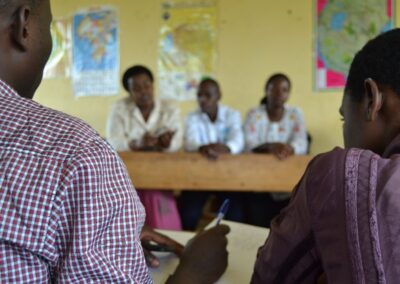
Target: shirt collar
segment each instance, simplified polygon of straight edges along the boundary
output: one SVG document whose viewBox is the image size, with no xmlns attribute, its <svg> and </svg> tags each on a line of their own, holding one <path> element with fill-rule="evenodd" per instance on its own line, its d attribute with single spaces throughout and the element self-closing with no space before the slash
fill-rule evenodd
<svg viewBox="0 0 400 284">
<path fill-rule="evenodd" d="M 133 100 L 131 98 L 127 97 L 125 99 L 130 107 L 132 111 L 136 111 L 140 112 L 140 110 Z M 155 98 L 154 101 L 154 107 L 152 111 L 158 111 L 160 108 L 160 103 L 159 99 Z"/>
<path fill-rule="evenodd" d="M 218 106 L 217 117 L 215 122 L 212 122 L 207 114 L 201 111 L 201 109 L 198 109 L 199 112 L 203 118 L 208 120 L 211 123 L 224 122 L 226 117 L 225 112 L 226 114 L 227 109 L 226 107 L 220 104 Z"/>
<path fill-rule="evenodd" d="M 154 99 L 154 107 L 150 114 L 149 118 L 146 123 L 138 106 L 132 101 L 131 99 L 129 103 L 132 108 L 133 114 L 145 125 L 150 125 L 153 123 L 155 123 L 159 116 L 161 109 L 161 103 L 158 99 Z"/>
<path fill-rule="evenodd" d="M 266 105 L 264 104 L 260 104 L 258 107 L 259 110 L 265 111 L 266 109 Z M 288 107 L 285 103 L 283 106 L 284 110 L 284 113 L 286 113 L 288 109 Z"/>
<path fill-rule="evenodd" d="M 14 89 L 1 79 L 0 80 L 0 96 L 3 97 L 20 97 L 19 95 Z"/>
</svg>

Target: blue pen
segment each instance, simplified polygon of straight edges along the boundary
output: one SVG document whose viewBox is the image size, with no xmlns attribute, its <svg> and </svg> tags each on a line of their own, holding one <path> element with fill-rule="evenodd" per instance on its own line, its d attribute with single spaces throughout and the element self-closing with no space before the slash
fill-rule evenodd
<svg viewBox="0 0 400 284">
<path fill-rule="evenodd" d="M 221 221 L 225 215 L 228 210 L 229 206 L 229 201 L 230 203 L 229 199 L 225 199 L 220 208 L 218 212 L 217 218 L 216 225 L 219 225 Z"/>
</svg>

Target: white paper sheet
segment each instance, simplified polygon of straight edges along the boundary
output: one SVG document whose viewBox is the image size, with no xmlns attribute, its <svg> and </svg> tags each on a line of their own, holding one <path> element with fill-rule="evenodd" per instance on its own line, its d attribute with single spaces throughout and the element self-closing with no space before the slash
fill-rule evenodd
<svg viewBox="0 0 400 284">
<path fill-rule="evenodd" d="M 269 233 L 269 229 L 244 224 L 227 221 L 222 221 L 222 223 L 230 226 L 231 230 L 228 236 L 229 265 L 226 272 L 217 283 L 220 284 L 234 284 L 249 283 L 252 274 L 258 248 L 263 245 Z M 158 284 L 165 283 L 169 275 L 173 273 L 179 261 L 174 255 L 166 253 L 164 254 L 160 253 L 159 256 L 161 263 L 160 268 L 150 270 L 154 283 Z M 161 232 L 178 241 L 184 244 L 191 238 L 194 236 L 194 233 L 188 232 L 168 231 L 162 230 Z"/>
</svg>

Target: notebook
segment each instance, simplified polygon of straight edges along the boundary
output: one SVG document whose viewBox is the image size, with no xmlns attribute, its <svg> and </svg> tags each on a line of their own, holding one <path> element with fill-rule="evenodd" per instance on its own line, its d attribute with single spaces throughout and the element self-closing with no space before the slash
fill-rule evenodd
<svg viewBox="0 0 400 284">
<path fill-rule="evenodd" d="M 228 247 L 229 257 L 228 261 L 229 265 L 225 273 L 217 283 L 220 284 L 224 284 L 249 283 L 252 274 L 258 248 L 263 245 L 269 233 L 268 229 L 240 223 L 223 220 L 221 223 L 228 225 L 231 230 L 228 236 Z M 169 253 L 157 253 L 161 263 L 159 268 L 155 269 L 150 269 L 150 273 L 153 277 L 154 283 L 165 283 L 170 274 L 172 274 L 179 262 L 178 258 L 174 255 Z M 183 244 L 186 244 L 195 234 L 191 232 L 159 230 L 162 233 L 174 239 Z M 208 227 L 213 226 L 213 222 L 211 222 Z"/>
</svg>

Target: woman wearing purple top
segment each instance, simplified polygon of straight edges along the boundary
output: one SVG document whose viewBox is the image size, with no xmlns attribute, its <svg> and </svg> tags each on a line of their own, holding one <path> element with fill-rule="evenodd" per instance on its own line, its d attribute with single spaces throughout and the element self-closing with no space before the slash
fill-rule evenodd
<svg viewBox="0 0 400 284">
<path fill-rule="evenodd" d="M 400 283 L 400 98 L 400 29 L 395 29 L 379 36 L 366 44 L 356 55 L 351 65 L 340 112 L 343 119 L 343 130 L 345 149 L 338 148 L 317 157 L 310 163 L 303 177 L 295 189 L 290 203 L 272 223 L 271 232 L 265 244 L 259 250 L 251 283 L 315 283 L 319 281 L 331 283 Z"/>
</svg>

